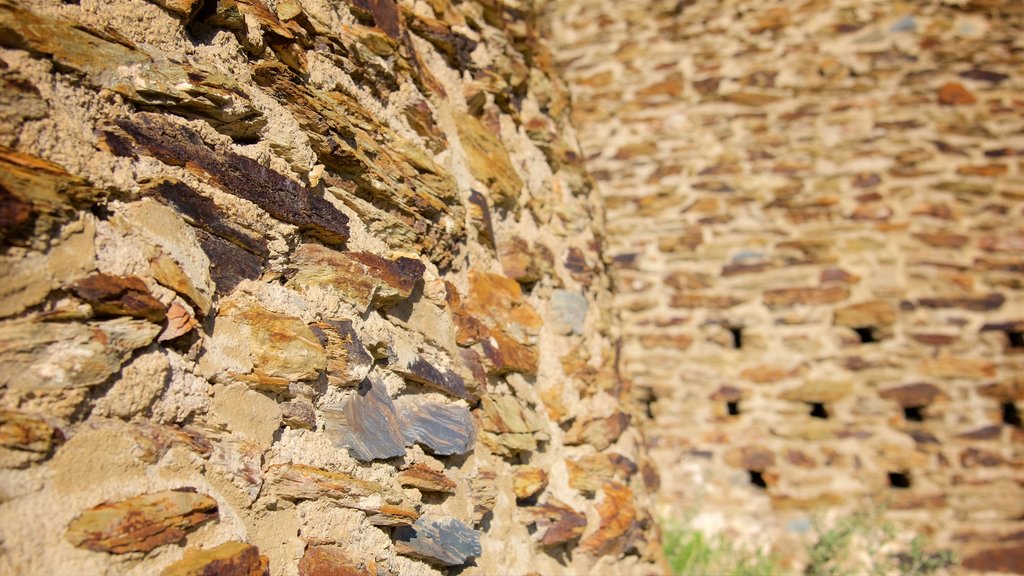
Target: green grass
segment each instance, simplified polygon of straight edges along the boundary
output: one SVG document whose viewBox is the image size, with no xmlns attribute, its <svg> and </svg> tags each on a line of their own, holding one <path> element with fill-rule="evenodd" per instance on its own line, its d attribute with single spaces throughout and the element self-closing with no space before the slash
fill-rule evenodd
<svg viewBox="0 0 1024 576">
<path fill-rule="evenodd" d="M 700 531 L 676 526 L 671 526 L 663 531 L 663 545 L 667 561 L 673 574 L 677 576 L 768 576 L 779 573 L 780 569 L 774 556 L 756 551 L 749 550 L 733 543 L 721 536 L 710 538 Z"/>
</svg>

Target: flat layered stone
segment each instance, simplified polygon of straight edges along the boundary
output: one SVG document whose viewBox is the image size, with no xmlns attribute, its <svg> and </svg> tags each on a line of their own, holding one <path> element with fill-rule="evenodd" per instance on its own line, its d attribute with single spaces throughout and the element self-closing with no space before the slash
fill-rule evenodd
<svg viewBox="0 0 1024 576">
<path fill-rule="evenodd" d="M 628 483 L 629 479 L 638 472 L 638 467 L 631 460 L 620 454 L 612 452 L 613 453 L 597 453 L 574 459 L 565 460 L 569 486 L 585 494 L 594 494 L 608 482 L 615 481 Z"/>
<path fill-rule="evenodd" d="M 528 523 L 533 523 L 543 532 L 539 542 L 542 547 L 549 548 L 571 542 L 580 538 L 586 530 L 587 522 L 585 516 L 555 498 L 551 497 L 543 504 L 524 509 Z"/>
<path fill-rule="evenodd" d="M 694 309 L 706 308 L 713 309 L 726 309 L 734 307 L 743 303 L 745 299 L 730 296 L 690 293 L 677 293 L 670 298 L 670 304 L 673 308 Z"/>
<path fill-rule="evenodd" d="M 891 302 L 884 300 L 874 300 L 840 308 L 835 311 L 834 321 L 836 325 L 850 327 L 849 328 L 887 326 L 892 325 L 897 319 L 897 311 Z"/>
<path fill-rule="evenodd" d="M 361 312 L 397 302 L 409 297 L 416 283 L 421 280 L 425 268 L 423 263 L 414 259 L 403 257 L 390 259 L 366 252 L 339 252 L 318 244 L 303 244 L 294 253 L 290 263 L 297 268 L 296 274 L 289 279 L 287 286 L 303 291 L 315 288 L 336 292 L 340 297 L 357 307 Z"/>
<path fill-rule="evenodd" d="M 420 400 L 408 395 L 399 398 L 394 402 L 398 412 L 399 426 L 403 433 L 406 445 L 421 444 L 431 453 L 442 456 L 466 454 L 472 450 L 476 440 L 476 432 L 469 410 L 463 406 L 455 404 L 443 404 Z"/>
<path fill-rule="evenodd" d="M 0 410 L 0 447 L 36 454 L 41 457 L 47 455 L 62 438 L 62 434 L 42 417 L 17 411 L 7 410 Z"/>
<path fill-rule="evenodd" d="M 396 408 L 383 383 L 370 379 L 364 381 L 355 393 L 343 403 L 326 405 L 321 407 L 325 424 L 324 431 L 328 438 L 335 446 L 348 448 L 352 456 L 361 461 L 392 458 L 405 455 L 405 434 Z"/>
<path fill-rule="evenodd" d="M 342 548 L 336 546 L 319 545 L 308 547 L 298 563 L 298 576 L 376 576 L 375 572 L 360 568 L 356 560 Z"/>
<path fill-rule="evenodd" d="M 326 365 L 326 372 L 329 384 L 339 386 L 350 386 L 362 381 L 366 378 L 374 364 L 374 359 L 364 345 L 354 329 L 352 320 L 325 320 L 309 326 L 320 339 L 321 343 L 325 348 L 327 356 Z"/>
<path fill-rule="evenodd" d="M 850 296 L 849 290 L 844 287 L 836 286 L 831 286 L 823 288 L 789 288 L 769 290 L 763 293 L 763 303 L 771 309 L 787 308 L 799 305 L 812 305 L 833 304 L 846 299 Z"/>
<path fill-rule="evenodd" d="M 948 297 L 922 298 L 918 300 L 918 305 L 928 308 L 957 308 L 980 312 L 997 310 L 1002 307 L 1006 299 L 1004 295 L 995 293 L 982 296 L 972 297 L 960 297 L 962 296 Z"/>
<path fill-rule="evenodd" d="M 155 114 L 139 113 L 128 119 L 117 120 L 117 124 L 138 147 L 166 164 L 183 166 L 227 193 L 251 202 L 278 220 L 294 225 L 327 244 L 340 244 L 348 238 L 348 217 L 320 195 L 250 158 L 231 152 L 218 151 L 205 144 L 195 131 Z"/>
<path fill-rule="evenodd" d="M 574 445 L 587 444 L 593 446 L 599 451 L 607 448 L 617 440 L 622 433 L 629 425 L 631 421 L 631 416 L 622 412 L 618 412 L 604 418 L 594 418 L 577 420 L 566 434 L 564 440 L 566 445 Z"/>
<path fill-rule="evenodd" d="M 0 385 L 16 389 L 65 388 L 94 386 L 102 383 L 120 370 L 135 350 L 151 343 L 160 331 L 160 326 L 144 321 L 125 318 L 118 318 L 110 321 L 65 323 L 61 322 L 36 322 L 24 320 L 0 324 Z"/>
<path fill-rule="evenodd" d="M 413 525 L 396 529 L 393 536 L 396 553 L 424 560 L 429 563 L 441 566 L 459 566 L 481 555 L 480 533 L 467 527 L 458 519 L 422 516 Z"/>
<path fill-rule="evenodd" d="M 913 383 L 905 385 L 889 388 L 879 392 L 879 396 L 885 399 L 894 401 L 902 407 L 917 407 L 926 406 L 935 402 L 950 398 L 941 389 L 934 385 L 929 383 Z"/>
<path fill-rule="evenodd" d="M 727 464 L 734 467 L 761 472 L 775 465 L 776 461 L 775 453 L 767 447 L 756 445 L 748 445 L 729 449 L 725 454 L 724 459 Z"/>
<path fill-rule="evenodd" d="M 399 358 L 397 362 L 389 365 L 390 369 L 409 380 L 429 387 L 454 397 L 463 399 L 471 404 L 475 404 L 478 398 L 467 390 L 465 381 L 459 374 L 448 368 L 438 368 L 419 355 L 415 355 L 407 358 Z"/>
<path fill-rule="evenodd" d="M 459 113 L 455 119 L 461 145 L 467 158 L 471 174 L 488 188 L 491 200 L 498 206 L 507 207 L 515 206 L 518 199 L 523 183 L 509 158 L 507 151 L 496 132 L 471 114 Z"/>
<path fill-rule="evenodd" d="M 182 488 L 138 496 L 117 502 L 99 505 L 81 514 L 69 524 L 66 537 L 74 546 L 91 550 L 120 554 L 131 552 L 147 552 L 159 546 L 184 540 L 187 532 L 202 523 L 218 517 L 217 501 L 190 488 Z"/>
<path fill-rule="evenodd" d="M 543 490 L 548 485 L 548 474 L 542 469 L 532 466 L 520 466 L 515 469 L 513 484 L 513 490 L 516 498 L 521 500 L 531 498 L 535 496 Z"/>
<path fill-rule="evenodd" d="M 98 272 L 78 281 L 71 286 L 71 291 L 90 304 L 94 312 L 99 315 L 122 315 L 145 319 L 151 322 L 161 322 L 166 316 L 166 307 L 152 295 L 142 279 L 134 276 L 120 277 Z"/>
<path fill-rule="evenodd" d="M 343 507 L 355 509 L 365 513 L 370 524 L 385 526 L 399 526 L 412 524 L 419 516 L 416 505 L 400 491 L 371 481 L 362 480 L 341 472 L 334 472 L 299 464 L 279 464 L 270 466 L 266 473 L 264 488 L 277 497 L 294 501 L 327 499 Z"/>
<path fill-rule="evenodd" d="M 811 403 L 829 403 L 837 401 L 849 395 L 853 389 L 852 381 L 829 381 L 809 380 L 797 387 L 785 391 L 779 396 L 784 400 Z"/>
<path fill-rule="evenodd" d="M 601 490 L 602 497 L 596 507 L 600 518 L 598 528 L 580 542 L 578 551 L 595 556 L 616 555 L 623 551 L 632 533 L 639 529 L 636 521 L 637 512 L 633 502 L 633 492 L 628 486 L 615 482 L 608 482 Z"/>
<path fill-rule="evenodd" d="M 418 489 L 422 491 L 448 493 L 454 493 L 456 489 L 456 483 L 452 480 L 442 471 L 435 470 L 423 464 L 415 464 L 400 472 L 397 476 L 400 485 Z"/>
<path fill-rule="evenodd" d="M 112 31 L 100 31 L 74 21 L 31 12 L 5 1 L 0 7 L 0 25 L 6 30 L 0 43 L 6 47 L 28 50 L 34 54 L 48 57 L 61 67 L 83 73 L 93 86 L 111 90 L 137 104 L 164 108 L 187 117 L 199 116 L 208 121 L 215 129 L 235 138 L 252 139 L 266 124 L 266 118 L 244 95 L 240 85 L 230 78 L 211 69 L 173 62 L 158 54 L 150 54 Z"/>
<path fill-rule="evenodd" d="M 537 448 L 537 439 L 534 435 L 543 429 L 544 421 L 536 412 L 526 406 L 516 397 L 507 395 L 497 396 L 488 395 L 483 397 L 481 402 L 480 419 L 482 428 L 481 439 L 488 448 L 500 455 L 510 455 L 523 451 L 531 451 Z"/>
<path fill-rule="evenodd" d="M 314 430 L 316 429 L 316 411 L 312 404 L 307 401 L 294 400 L 280 403 L 279 406 L 281 410 L 282 420 L 283 424 L 292 428 Z"/>
<path fill-rule="evenodd" d="M 499 491 L 497 483 L 498 471 L 493 467 L 479 468 L 476 473 L 470 480 L 470 493 L 469 497 L 472 504 L 472 520 L 475 525 L 479 526 L 483 521 L 485 517 L 492 513 L 497 503 Z"/>
<path fill-rule="evenodd" d="M 224 382 L 237 381 L 256 389 L 287 390 L 292 382 L 316 379 L 326 367 L 326 352 L 313 331 L 299 318 L 271 311 L 257 304 L 239 298 L 222 302 L 203 362 L 208 363 L 214 380 Z"/>
<path fill-rule="evenodd" d="M 215 547 L 207 549 L 187 549 L 181 559 L 168 566 L 161 572 L 161 576 L 270 576 L 269 558 L 259 554 L 258 547 L 239 541 L 230 541 Z"/>
<path fill-rule="evenodd" d="M 966 556 L 961 564 L 964 568 L 981 572 L 994 572 L 1014 574 L 1024 573 L 1024 544 L 989 547 Z"/>
</svg>

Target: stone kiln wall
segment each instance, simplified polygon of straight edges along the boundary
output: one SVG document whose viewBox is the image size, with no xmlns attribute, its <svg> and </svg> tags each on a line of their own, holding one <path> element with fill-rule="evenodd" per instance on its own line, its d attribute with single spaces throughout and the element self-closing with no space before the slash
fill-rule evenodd
<svg viewBox="0 0 1024 576">
<path fill-rule="evenodd" d="M 656 482 L 637 423 L 646 415 L 619 370 L 599 201 L 577 152 L 566 90 L 536 32 L 534 8 L 513 1 L 381 0 L 0 0 L 0 374 L 0 574 L 434 574 L 453 566 L 459 574 L 657 573 L 658 540 L 649 512 Z"/>
<path fill-rule="evenodd" d="M 1013 0 L 939 2 L 837 1 L 571 0 L 551 5 L 553 43 L 574 96 L 574 120 L 586 159 L 606 202 L 616 309 L 623 313 L 623 364 L 626 375 L 652 395 L 651 453 L 661 475 L 663 513 L 680 521 L 689 511 L 697 528 L 733 534 L 780 551 L 792 567 L 801 564 L 801 540 L 814 513 L 840 514 L 868 499 L 888 506 L 887 517 L 962 554 L 966 569 L 1024 572 L 1024 339 L 1024 4 Z"/>
</svg>

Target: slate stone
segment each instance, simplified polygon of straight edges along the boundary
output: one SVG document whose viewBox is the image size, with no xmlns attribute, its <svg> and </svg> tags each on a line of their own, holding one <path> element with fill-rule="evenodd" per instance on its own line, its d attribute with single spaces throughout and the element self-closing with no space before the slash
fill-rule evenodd
<svg viewBox="0 0 1024 576">
<path fill-rule="evenodd" d="M 340 386 L 349 386 L 365 380 L 375 361 L 363 344 L 354 328 L 351 320 L 336 320 L 328 319 L 314 324 L 310 327 L 320 339 L 327 352 L 327 360 L 326 371 L 329 384 Z"/>
<path fill-rule="evenodd" d="M 406 497 L 400 490 L 371 481 L 363 480 L 342 472 L 336 472 L 299 464 L 279 464 L 268 467 L 264 487 L 278 497 L 294 501 L 327 499 L 343 507 L 355 509 L 367 514 L 367 520 L 373 525 L 394 526 L 409 525 L 419 517 L 415 502 Z"/>
<path fill-rule="evenodd" d="M 461 565 L 474 558 L 479 557 L 482 551 L 479 532 L 466 527 L 461 521 L 453 518 L 443 518 L 423 516 L 411 526 L 396 529 L 393 536 L 396 551 L 400 554 L 420 559 L 432 564 L 443 566 L 456 566 Z"/>
<path fill-rule="evenodd" d="M 349 237 L 348 217 L 317 193 L 250 158 L 230 152 L 218 152 L 204 143 L 198 133 L 157 114 L 139 113 L 128 119 L 119 119 L 116 123 L 139 147 L 166 164 L 183 165 L 228 193 L 254 203 L 273 217 L 296 226 L 328 244 L 340 244 Z"/>
<path fill-rule="evenodd" d="M 1002 306 L 1006 299 L 1004 295 L 995 293 L 982 296 L 972 297 L 947 297 L 923 298 L 918 301 L 919 305 L 929 308 L 959 308 L 974 311 L 991 311 L 999 309 Z"/>
<path fill-rule="evenodd" d="M 461 398 L 473 404 L 479 399 L 467 391 L 464 379 L 457 373 L 447 368 L 438 368 L 419 355 L 413 357 L 396 363 L 390 366 L 391 370 L 414 382 L 427 386 L 454 397 Z"/>
<path fill-rule="evenodd" d="M 434 454 L 444 456 L 467 453 L 472 451 L 476 438 L 476 433 L 472 418 L 468 409 L 458 404 L 445 404 L 423 401 L 410 396 L 402 396 L 395 401 L 399 417 L 399 425 L 403 433 L 406 445 L 421 444 Z"/>
<path fill-rule="evenodd" d="M 339 447 L 348 448 L 352 456 L 361 461 L 392 458 L 405 455 L 406 436 L 402 433 L 402 426 L 394 404 L 383 383 L 369 378 L 363 382 L 356 393 L 343 403 L 323 406 L 322 410 L 325 423 L 325 432 L 332 443 Z M 416 437 L 409 444 L 419 439 L 418 433 Z"/>
<path fill-rule="evenodd" d="M 479 119 L 469 114 L 461 113 L 454 118 L 462 147 L 467 157 L 470 172 L 476 179 L 488 187 L 492 201 L 498 206 L 509 207 L 514 206 L 517 201 L 523 185 L 522 181 L 510 160 L 507 152 L 499 136 Z"/>
<path fill-rule="evenodd" d="M 555 498 L 550 497 L 544 504 L 524 509 L 529 518 L 528 522 L 534 524 L 540 529 L 544 531 L 540 539 L 540 546 L 548 548 L 568 543 L 580 538 L 586 529 L 587 522 L 585 516 Z"/>
<path fill-rule="evenodd" d="M 295 275 L 290 278 L 287 285 L 301 291 L 316 288 L 337 293 L 339 297 L 354 305 L 362 312 L 368 309 L 396 303 L 409 297 L 417 282 L 421 280 L 426 266 L 418 260 L 405 257 L 391 259 L 367 252 L 339 252 L 317 244 L 304 244 L 295 251 L 290 263 L 298 269 Z"/>
</svg>

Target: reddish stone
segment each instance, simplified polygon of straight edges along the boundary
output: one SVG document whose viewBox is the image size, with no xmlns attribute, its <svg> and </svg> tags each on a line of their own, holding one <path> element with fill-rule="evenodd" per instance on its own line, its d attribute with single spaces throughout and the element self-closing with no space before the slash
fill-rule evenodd
<svg viewBox="0 0 1024 576">
<path fill-rule="evenodd" d="M 454 493 L 457 485 L 442 471 L 435 470 L 423 464 L 416 463 L 404 470 L 396 476 L 401 486 L 417 488 L 422 491 L 450 493 Z"/>
<path fill-rule="evenodd" d="M 309 546 L 298 564 L 298 570 L 299 576 L 371 576 L 373 572 L 359 568 L 356 562 L 341 548 L 334 546 L 322 546 Z"/>
<path fill-rule="evenodd" d="M 49 453 L 62 436 L 60 432 L 41 417 L 14 411 L 0 410 L 0 446 L 7 448 L 44 455 Z"/>
<path fill-rule="evenodd" d="M 951 297 L 923 298 L 918 301 L 919 305 L 929 308 L 961 308 L 966 310 L 979 311 L 990 311 L 999 309 L 1004 303 L 1006 299 L 1002 294 L 992 293 L 984 296 L 972 297 Z"/>
<path fill-rule="evenodd" d="M 622 433 L 629 425 L 631 416 L 620 411 L 607 417 L 577 420 L 566 434 L 564 440 L 565 445 L 589 444 L 600 451 L 605 449 L 615 442 Z"/>
<path fill-rule="evenodd" d="M 793 288 L 769 290 L 764 292 L 763 299 L 765 305 L 772 309 L 791 307 L 797 305 L 808 305 L 831 304 L 845 300 L 850 294 L 848 289 L 841 287 L 827 287 L 825 288 Z"/>
<path fill-rule="evenodd" d="M 565 461 L 568 474 L 568 480 L 569 486 L 585 494 L 593 494 L 607 482 L 616 481 L 628 483 L 630 478 L 638 471 L 637 466 L 629 459 L 617 453 L 612 452 L 591 454 L 577 459 L 569 459 Z"/>
<path fill-rule="evenodd" d="M 548 474 L 542 469 L 531 466 L 518 466 L 515 471 L 513 486 L 516 498 L 520 500 L 530 498 L 536 495 L 546 487 L 548 482 Z"/>
<path fill-rule="evenodd" d="M 524 510 L 531 518 L 528 523 L 536 524 L 538 528 L 545 530 L 540 540 L 540 545 L 547 548 L 567 543 L 579 538 L 585 530 L 587 522 L 585 516 L 577 512 L 552 496 L 542 505 L 528 508 Z"/>
<path fill-rule="evenodd" d="M 1012 546 L 989 548 L 968 556 L 963 560 L 962 567 L 982 572 L 1000 572 L 1016 574 L 1024 574 L 1024 543 Z"/>
<path fill-rule="evenodd" d="M 709 309 L 725 309 L 734 307 L 744 302 L 743 299 L 731 296 L 691 293 L 681 293 L 672 296 L 670 302 L 671 306 L 675 308 L 696 309 L 706 308 Z"/>
<path fill-rule="evenodd" d="M 955 106 L 972 104 L 976 102 L 975 96 L 965 88 L 962 84 L 954 82 L 948 82 L 939 89 L 937 94 L 939 103 L 944 105 Z"/>
<path fill-rule="evenodd" d="M 978 166 L 962 166 L 957 169 L 957 174 L 968 176 L 995 177 L 1005 175 L 1008 171 L 1008 166 L 1004 164 L 990 164 Z"/>
<path fill-rule="evenodd" d="M 161 576 L 270 576 L 268 557 L 260 555 L 257 547 L 243 542 L 232 541 L 210 549 L 187 549 L 182 559 L 170 565 L 161 572 Z"/>
<path fill-rule="evenodd" d="M 631 533 L 638 528 L 636 521 L 637 512 L 633 503 L 633 491 L 627 486 L 613 481 L 605 484 L 602 490 L 603 497 L 597 506 L 600 522 L 597 530 L 581 541 L 578 550 L 594 556 L 617 555 L 623 551 L 630 538 Z"/>
<path fill-rule="evenodd" d="M 979 247 L 983 250 L 990 252 L 1005 252 L 1013 254 L 1019 254 L 1024 252 L 1024 231 L 1017 233 L 1010 233 L 1002 236 L 988 235 L 982 236 L 979 241 Z"/>
<path fill-rule="evenodd" d="M 152 296 L 142 279 L 134 276 L 120 277 L 98 272 L 77 282 L 71 288 L 76 295 L 89 303 L 95 313 L 102 315 L 125 315 L 148 320 L 152 322 L 161 322 L 166 316 L 166 307 L 158 300 Z"/>
<path fill-rule="evenodd" d="M 813 468 L 817 466 L 817 462 L 811 457 L 804 452 L 794 449 L 789 449 L 786 453 L 787 461 L 791 464 L 806 468 Z"/>
<path fill-rule="evenodd" d="M 934 385 L 929 383 L 915 383 L 894 387 L 879 392 L 879 396 L 885 399 L 897 402 L 902 407 L 916 407 L 925 406 L 937 401 L 948 399 L 947 395 Z"/>
<path fill-rule="evenodd" d="M 966 235 L 947 233 L 921 233 L 912 235 L 917 239 L 924 243 L 934 247 L 945 248 L 960 248 L 967 244 L 969 239 Z"/>
<path fill-rule="evenodd" d="M 781 381 L 794 375 L 799 371 L 794 369 L 780 366 L 768 365 L 759 365 L 743 370 L 740 375 L 744 378 L 753 382 L 760 383 L 767 383 Z"/>
</svg>

